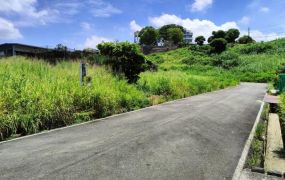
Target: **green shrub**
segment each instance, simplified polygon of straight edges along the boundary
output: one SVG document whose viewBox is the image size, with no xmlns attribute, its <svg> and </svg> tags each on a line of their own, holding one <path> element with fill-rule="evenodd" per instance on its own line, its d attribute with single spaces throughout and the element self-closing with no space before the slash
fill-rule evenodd
<svg viewBox="0 0 285 180">
<path fill-rule="evenodd" d="M 198 53 L 196 52 L 201 53 L 206 55 L 210 54 L 212 49 L 210 45 L 205 45 L 199 46 L 195 45 L 191 45 L 189 48 L 189 50 L 195 53 Z"/>
<path fill-rule="evenodd" d="M 241 44 L 245 44 L 254 43 L 255 42 L 252 37 L 245 35 L 243 36 L 238 39 L 238 43 Z"/>
<path fill-rule="evenodd" d="M 211 48 L 212 46 L 212 51 L 213 53 L 217 53 L 219 54 L 226 50 L 227 42 L 225 39 L 221 38 L 216 38 L 218 39 L 213 39 L 210 43 Z"/>
<path fill-rule="evenodd" d="M 241 63 L 241 61 L 238 55 L 239 54 L 237 54 L 230 52 L 225 52 L 221 54 L 214 57 L 212 62 L 214 66 L 218 66 L 223 68 L 226 69 L 231 69 L 240 65 Z"/>
<path fill-rule="evenodd" d="M 196 41 L 197 45 L 202 46 L 206 40 L 204 36 L 199 36 L 195 38 L 195 43 Z"/>
<path fill-rule="evenodd" d="M 208 57 L 202 56 L 189 56 L 191 57 L 187 57 L 182 59 L 182 63 L 189 65 L 199 64 L 204 65 L 212 64 L 211 63 L 212 59 Z"/>
<path fill-rule="evenodd" d="M 141 53 L 138 45 L 129 43 L 127 42 L 123 42 L 119 43 L 102 43 L 98 45 L 98 49 L 100 50 L 100 54 L 101 54 L 110 58 L 105 63 L 111 66 L 114 73 L 123 73 L 126 78 L 127 78 L 129 83 L 131 83 L 136 82 L 139 78 L 139 74 L 144 71 L 146 66 L 147 66 L 145 58 Z"/>
<path fill-rule="evenodd" d="M 273 46 L 269 44 L 265 43 L 256 43 L 252 44 L 249 44 L 241 48 L 240 49 L 240 53 L 245 54 L 259 54 L 268 52 L 273 49 Z"/>
<path fill-rule="evenodd" d="M 152 54 L 150 55 L 146 58 L 150 60 L 154 63 L 157 64 L 161 64 L 165 62 L 165 59 L 162 57 L 156 54 Z"/>
</svg>

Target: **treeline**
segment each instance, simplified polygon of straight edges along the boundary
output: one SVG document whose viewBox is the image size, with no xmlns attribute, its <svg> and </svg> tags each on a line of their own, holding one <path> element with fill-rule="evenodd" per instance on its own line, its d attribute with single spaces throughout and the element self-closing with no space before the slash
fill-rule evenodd
<svg viewBox="0 0 285 180">
<path fill-rule="evenodd" d="M 207 41 L 211 48 L 210 51 L 213 53 L 217 53 L 219 54 L 226 50 L 228 44 L 230 44 L 232 45 L 236 43 L 242 44 L 246 44 L 255 42 L 252 37 L 244 35 L 245 36 L 240 37 L 240 31 L 237 29 L 229 29 L 228 31 L 218 30 L 219 31 L 214 31 L 212 32 L 212 36 L 209 37 Z M 204 36 L 199 36 L 195 38 L 195 42 L 200 46 L 203 46 L 206 39 Z"/>
<path fill-rule="evenodd" d="M 99 52 L 94 49 L 75 50 L 72 50 L 68 48 L 68 47 L 61 44 L 58 44 L 55 48 L 51 49 L 45 49 L 38 51 L 31 55 L 32 54 L 27 55 L 28 56 L 46 60 L 47 61 L 53 63 L 55 63 L 62 60 L 74 60 L 83 58 L 87 58 L 91 56 L 94 56 L 99 54 Z M 23 54 L 24 55 L 25 57 L 25 54 Z"/>
<path fill-rule="evenodd" d="M 176 45 L 176 46 L 185 44 L 184 43 L 184 35 L 186 31 L 187 30 L 183 27 L 179 25 L 174 24 L 171 24 L 163 26 L 161 28 L 157 29 L 151 26 L 147 26 L 145 27 L 140 31 L 139 31 L 138 37 L 139 35 L 139 41 L 140 45 L 156 45 L 159 43 L 163 43 L 167 45 Z"/>
</svg>

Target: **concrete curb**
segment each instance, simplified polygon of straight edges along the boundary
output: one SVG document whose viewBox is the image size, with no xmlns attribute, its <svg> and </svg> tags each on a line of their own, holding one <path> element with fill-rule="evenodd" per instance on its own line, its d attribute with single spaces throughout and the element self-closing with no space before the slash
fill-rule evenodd
<svg viewBox="0 0 285 180">
<path fill-rule="evenodd" d="M 254 124 L 250 134 L 245 144 L 242 154 L 240 158 L 237 166 L 233 175 L 232 180 L 239 180 L 247 157 L 252 141 L 254 137 L 257 126 L 260 121 L 262 113 L 264 108 L 265 102 L 262 102 L 260 109 L 257 116 Z"/>
<path fill-rule="evenodd" d="M 199 96 L 211 93 L 216 93 L 220 91 L 228 90 L 236 88 L 240 86 L 241 84 L 240 82 L 238 85 L 234 86 L 230 86 L 226 88 L 213 91 L 199 94 L 196 95 L 170 101 L 164 103 L 146 107 L 139 109 L 131 111 L 125 112 L 126 113 L 115 114 L 107 117 L 96 119 L 89 121 L 77 124 L 74 124 L 72 125 L 59 128 L 56 128 L 51 130 L 47 130 L 37 133 L 29 135 L 16 138 L 0 142 L 0 145 L 6 143 L 32 137 L 35 136 L 49 133 L 63 130 L 67 128 L 71 128 L 84 125 L 102 121 L 107 120 L 107 119 L 119 116 L 132 113 L 159 106 L 167 104 L 170 104 L 187 99 L 188 99 L 195 96 Z"/>
</svg>

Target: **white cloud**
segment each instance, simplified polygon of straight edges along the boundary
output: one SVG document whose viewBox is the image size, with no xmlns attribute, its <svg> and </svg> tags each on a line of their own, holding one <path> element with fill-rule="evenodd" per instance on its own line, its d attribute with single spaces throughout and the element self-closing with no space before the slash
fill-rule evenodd
<svg viewBox="0 0 285 180">
<path fill-rule="evenodd" d="M 142 28 L 141 26 L 137 24 L 135 20 L 134 20 L 130 22 L 130 28 L 132 32 L 140 31 Z"/>
<path fill-rule="evenodd" d="M 255 40 L 259 42 L 260 41 L 269 41 L 279 38 L 283 37 L 282 36 L 277 34 L 278 33 L 264 33 L 258 30 L 253 30 L 250 32 L 250 36 Z M 242 35 L 246 35 L 249 33 L 246 31 L 242 31 L 241 33 Z"/>
<path fill-rule="evenodd" d="M 247 31 L 245 30 L 240 29 L 236 22 L 232 21 L 233 22 L 225 22 L 225 23 L 221 25 L 217 25 L 213 22 L 208 20 L 192 19 L 186 18 L 184 19 L 179 17 L 175 15 L 165 14 L 162 15 L 157 17 L 150 17 L 149 20 L 151 24 L 152 25 L 158 28 L 164 25 L 171 24 L 175 24 L 180 25 L 187 29 L 192 31 L 193 33 L 194 38 L 198 36 L 202 35 L 207 38 L 212 35 L 212 31 L 223 30 L 225 31 L 229 29 L 234 28 L 238 29 L 241 31 L 241 35 L 247 35 Z M 280 34 L 272 33 L 265 33 L 258 30 L 252 30 L 251 32 L 251 36 L 257 41 L 269 41 L 281 37 Z"/>
<path fill-rule="evenodd" d="M 86 40 L 84 44 L 84 48 L 97 48 L 96 46 L 101 43 L 104 42 L 110 42 L 114 41 L 108 38 L 102 37 L 101 37 L 94 35 L 90 37 L 86 39 Z"/>
<path fill-rule="evenodd" d="M 54 9 L 44 9 L 38 10 L 37 7 L 37 0 L 8 0 L 10 1 L 4 0 L 0 0 L 0 4 L 1 4 L 0 8 L 0 12 L 13 17 L 17 17 L 17 21 L 13 22 L 17 25 L 20 26 L 28 26 L 38 24 L 47 24 L 47 23 L 56 21 L 56 18 L 59 13 L 60 12 Z"/>
<path fill-rule="evenodd" d="M 267 13 L 271 10 L 267 7 L 261 7 L 260 10 L 262 12 Z"/>
<path fill-rule="evenodd" d="M 121 10 L 115 7 L 111 4 L 102 0 L 92 0 L 94 1 L 89 1 L 92 6 L 93 6 L 92 8 L 92 12 L 95 17 L 109 17 L 114 14 L 121 14 L 122 12 Z"/>
<path fill-rule="evenodd" d="M 3 39 L 7 40 L 12 39 L 17 39 L 22 38 L 22 36 L 19 30 L 16 28 L 15 27 L 13 23 L 7 20 L 0 17 L 0 39 Z"/>
<path fill-rule="evenodd" d="M 80 12 L 80 8 L 84 5 L 80 2 L 75 1 L 73 2 L 61 2 L 54 4 L 54 9 L 60 10 L 61 14 L 66 15 L 72 16 L 78 14 Z"/>
<path fill-rule="evenodd" d="M 246 25 L 248 25 L 250 23 L 251 19 L 247 16 L 243 16 L 239 21 L 239 23 Z"/>
<path fill-rule="evenodd" d="M 36 18 L 40 18 L 48 15 L 48 11 L 46 10 L 37 10 L 36 8 L 37 0 L 8 0 L 10 1 L 4 0 L 0 0 L 1 5 L 0 8 L 0 12 L 9 13 L 7 14 L 15 13 L 32 17 Z"/>
<path fill-rule="evenodd" d="M 194 37 L 201 35 L 205 36 L 207 38 L 212 35 L 212 31 L 223 30 L 227 30 L 231 28 L 238 28 L 237 24 L 234 22 L 227 22 L 219 26 L 214 23 L 213 22 L 208 20 L 190 19 L 189 18 L 183 19 L 175 15 L 165 14 L 162 15 L 158 17 L 153 17 L 149 18 L 150 23 L 154 26 L 156 27 L 160 27 L 167 24 L 175 24 L 180 25 L 187 29 L 192 31 L 194 35 Z"/>
<path fill-rule="evenodd" d="M 84 30 L 88 31 L 92 29 L 91 25 L 87 22 L 82 22 L 80 25 L 80 27 Z"/>
<path fill-rule="evenodd" d="M 0 2 L 1 4 L 0 8 L 0 12 L 13 13 L 25 14 L 31 16 L 35 17 L 39 17 L 45 15 L 46 15 L 47 12 L 45 10 L 41 11 L 37 11 L 35 7 L 37 0 L 8 0 L 10 1 L 5 0 L 1 0 Z"/>
<path fill-rule="evenodd" d="M 202 11 L 204 10 L 213 4 L 213 0 L 195 0 L 193 4 L 191 6 L 191 11 L 193 12 Z"/>
</svg>

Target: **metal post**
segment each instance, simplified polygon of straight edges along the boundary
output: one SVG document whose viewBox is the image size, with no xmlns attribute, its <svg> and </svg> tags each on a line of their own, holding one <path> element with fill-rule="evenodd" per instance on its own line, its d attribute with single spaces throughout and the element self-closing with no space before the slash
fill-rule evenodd
<svg viewBox="0 0 285 180">
<path fill-rule="evenodd" d="M 84 84 L 84 78 L 86 75 L 86 64 L 82 62 L 80 64 L 80 85 L 83 86 Z"/>
</svg>

